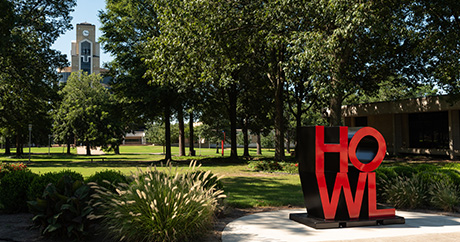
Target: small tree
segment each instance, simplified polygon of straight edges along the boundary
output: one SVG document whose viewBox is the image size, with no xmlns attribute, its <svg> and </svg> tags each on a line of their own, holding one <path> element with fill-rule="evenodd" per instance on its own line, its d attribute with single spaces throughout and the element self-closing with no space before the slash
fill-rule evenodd
<svg viewBox="0 0 460 242">
<path fill-rule="evenodd" d="M 66 140 L 70 133 L 74 135 L 78 142 L 82 142 L 86 145 L 87 155 L 91 155 L 90 148 L 94 146 L 103 146 L 115 136 L 114 131 L 119 122 L 117 118 L 113 117 L 113 112 L 116 102 L 107 89 L 102 86 L 101 82 L 102 76 L 93 74 L 89 75 L 85 72 L 80 71 L 71 74 L 66 85 L 60 93 L 63 99 L 56 113 L 55 123 L 54 127 L 56 136 L 62 140 Z"/>
</svg>

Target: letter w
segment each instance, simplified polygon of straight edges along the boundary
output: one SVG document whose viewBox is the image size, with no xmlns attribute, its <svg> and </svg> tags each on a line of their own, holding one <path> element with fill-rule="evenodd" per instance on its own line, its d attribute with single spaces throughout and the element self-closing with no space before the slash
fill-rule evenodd
<svg viewBox="0 0 460 242">
<path fill-rule="evenodd" d="M 359 176 L 357 187 L 354 200 L 351 191 L 347 173 L 337 173 L 331 199 L 329 199 L 329 195 L 326 182 L 325 173 L 316 173 L 317 180 L 324 214 L 324 218 L 331 220 L 335 219 L 336 212 L 342 187 L 344 192 L 346 202 L 350 219 L 358 219 L 360 213 L 363 197 L 365 187 L 367 178 L 367 173 L 360 173 Z"/>
</svg>

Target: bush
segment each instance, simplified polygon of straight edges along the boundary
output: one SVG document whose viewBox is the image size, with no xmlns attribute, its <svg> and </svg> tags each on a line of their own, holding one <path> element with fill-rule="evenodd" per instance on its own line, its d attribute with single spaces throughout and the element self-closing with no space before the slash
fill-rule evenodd
<svg viewBox="0 0 460 242">
<path fill-rule="evenodd" d="M 399 176 L 395 179 L 391 180 L 385 182 L 384 189 L 384 194 L 387 199 L 387 203 L 391 204 L 397 208 L 410 208 L 408 209 L 418 208 L 422 206 L 426 203 L 427 196 L 426 191 L 426 187 L 422 180 L 420 176 L 416 175 L 410 177 L 403 177 Z"/>
<path fill-rule="evenodd" d="M 424 184 L 427 186 L 430 184 L 444 180 L 448 180 L 450 182 L 451 180 L 449 176 L 439 171 L 424 171 L 419 173 L 418 174 L 418 175 L 423 183 Z"/>
<path fill-rule="evenodd" d="M 460 186 L 460 169 L 456 170 L 457 169 L 444 169 L 444 168 L 439 170 L 440 172 L 448 176 L 453 183 L 457 186 Z"/>
<path fill-rule="evenodd" d="M 74 180 L 83 180 L 83 176 L 81 174 L 71 170 L 63 170 L 59 172 L 48 172 L 40 175 L 34 178 L 34 179 L 29 186 L 27 193 L 28 200 L 36 200 L 37 198 L 41 198 L 45 189 L 47 185 L 51 183 L 55 184 L 65 175 L 69 176 Z"/>
<path fill-rule="evenodd" d="M 256 171 L 266 171 L 271 172 L 276 171 L 280 171 L 283 169 L 281 165 L 277 162 L 275 161 L 257 160 L 252 160 L 254 161 L 250 161 L 248 167 Z"/>
<path fill-rule="evenodd" d="M 418 172 L 417 171 L 417 170 L 411 167 L 407 166 L 397 166 L 393 167 L 394 172 L 395 171 L 398 176 L 405 177 L 411 177 Z"/>
<path fill-rule="evenodd" d="M 287 163 L 282 163 L 282 168 L 283 172 L 291 173 L 293 174 L 297 174 L 299 173 L 298 164 L 299 163 L 291 163 L 285 162 Z"/>
<path fill-rule="evenodd" d="M 431 196 L 430 203 L 434 206 L 445 211 L 452 212 L 454 211 L 456 206 L 460 203 L 460 199 L 458 189 L 458 187 L 449 180 L 439 180 L 439 181 L 432 183 L 429 188 L 429 193 Z"/>
<path fill-rule="evenodd" d="M 22 170 L 16 170 L 5 172 L 3 176 L 0 181 L 0 209 L 7 213 L 14 213 L 23 212 L 27 211 L 27 193 L 29 185 L 37 175 L 26 169 L 25 170 L 21 169 Z"/>
<path fill-rule="evenodd" d="M 423 172 L 433 172 L 438 171 L 439 168 L 436 166 L 432 164 L 418 164 L 416 167 L 415 165 L 415 169 L 418 173 Z"/>
<path fill-rule="evenodd" d="M 28 204 L 31 212 L 35 215 L 33 220 L 36 225 L 40 226 L 42 235 L 49 237 L 54 237 L 80 240 L 86 235 L 89 225 L 88 215 L 92 212 L 92 208 L 89 204 L 89 186 L 85 185 L 82 180 L 74 180 L 70 175 L 63 175 L 56 184 L 50 183 L 45 189 L 42 198 L 37 198 L 36 201 L 29 201 Z"/>
<path fill-rule="evenodd" d="M 5 175 L 10 172 L 15 171 L 29 170 L 25 164 L 21 163 L 4 163 L 0 161 L 0 179 Z"/>
<path fill-rule="evenodd" d="M 96 183 L 100 186 L 102 186 L 114 192 L 116 187 L 119 183 L 127 183 L 127 181 L 126 176 L 121 173 L 120 171 L 110 170 L 106 170 L 104 171 L 96 172 L 95 174 L 87 178 L 86 181 L 88 183 L 92 182 Z"/>
<path fill-rule="evenodd" d="M 206 181 L 211 181 L 210 172 L 201 172 L 194 175 L 186 174 L 176 174 L 172 177 L 150 168 L 146 171 L 140 171 L 132 176 L 134 180 L 131 184 L 120 184 L 116 194 L 105 188 L 92 183 L 92 187 L 96 190 L 96 194 L 92 195 L 94 205 L 101 214 L 93 214 L 92 219 L 102 219 L 101 224 L 113 239 L 132 241 L 188 241 L 205 232 L 212 224 L 218 199 L 224 191 L 215 190 L 213 186 L 206 188 Z"/>
</svg>

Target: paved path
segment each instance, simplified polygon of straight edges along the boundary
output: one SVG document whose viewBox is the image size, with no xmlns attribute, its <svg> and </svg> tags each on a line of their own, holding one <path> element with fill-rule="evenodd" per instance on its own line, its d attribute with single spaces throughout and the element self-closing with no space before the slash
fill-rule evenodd
<svg viewBox="0 0 460 242">
<path fill-rule="evenodd" d="M 281 242 L 286 241 L 368 241 L 370 240 L 379 242 L 388 241 L 402 242 L 429 241 L 452 241 L 460 242 L 460 218 L 440 215 L 414 212 L 397 211 L 397 215 L 405 217 L 407 223 L 403 224 L 346 228 L 330 229 L 314 229 L 289 219 L 289 213 L 302 213 L 306 210 L 278 210 L 280 211 L 258 213 L 240 218 L 229 223 L 225 228 L 222 234 L 222 242 L 273 241 Z"/>
</svg>

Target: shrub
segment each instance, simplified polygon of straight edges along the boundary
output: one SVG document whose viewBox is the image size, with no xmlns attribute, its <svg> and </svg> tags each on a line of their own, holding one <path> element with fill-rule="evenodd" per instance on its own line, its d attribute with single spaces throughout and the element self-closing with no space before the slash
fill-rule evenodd
<svg viewBox="0 0 460 242">
<path fill-rule="evenodd" d="M 14 213 L 27 211 L 27 191 L 29 185 L 37 175 L 33 173 L 30 170 L 26 169 L 24 170 L 15 170 L 7 172 L 6 171 L 0 181 L 0 208 L 5 212 L 10 213 Z"/>
<path fill-rule="evenodd" d="M 74 180 L 83 180 L 83 176 L 81 174 L 71 170 L 63 170 L 59 172 L 48 172 L 35 177 L 29 186 L 27 193 L 28 200 L 34 200 L 38 198 L 41 198 L 45 189 L 47 185 L 51 183 L 55 184 L 65 175 L 69 176 Z"/>
<path fill-rule="evenodd" d="M 444 180 L 448 180 L 450 182 L 451 180 L 449 176 L 439 171 L 425 171 L 418 173 L 418 175 L 423 183 L 428 186 L 430 184 Z"/>
<path fill-rule="evenodd" d="M 266 171 L 271 172 L 276 171 L 280 171 L 283 169 L 281 165 L 278 162 L 274 161 L 258 160 L 254 160 L 249 162 L 249 168 L 258 171 Z"/>
<path fill-rule="evenodd" d="M 408 209 L 417 208 L 423 206 L 426 202 L 427 195 L 426 192 L 426 187 L 421 178 L 417 175 L 410 177 L 403 177 L 399 176 L 395 179 L 386 182 L 384 189 L 385 197 L 387 198 L 387 202 L 391 204 L 397 208 L 410 208 Z"/>
<path fill-rule="evenodd" d="M 87 178 L 86 181 L 88 183 L 92 182 L 96 183 L 100 186 L 102 186 L 112 191 L 113 192 L 115 192 L 116 185 L 120 183 L 127 183 L 127 181 L 126 176 L 121 173 L 120 171 L 110 170 L 106 170 L 104 171 L 96 172 L 95 174 Z"/>
<path fill-rule="evenodd" d="M 282 169 L 283 171 L 288 173 L 297 174 L 299 173 L 298 164 L 299 163 L 285 163 L 283 164 L 282 165 Z"/>
<path fill-rule="evenodd" d="M 89 224 L 88 215 L 92 212 L 92 208 L 89 204 L 89 186 L 85 185 L 82 180 L 74 180 L 70 175 L 63 175 L 56 184 L 50 183 L 45 189 L 42 198 L 37 198 L 36 201 L 29 201 L 28 204 L 31 212 L 35 215 L 33 220 L 36 225 L 40 226 L 42 235 L 49 237 L 53 237 L 73 239 L 81 239 L 86 235 Z"/>
<path fill-rule="evenodd" d="M 439 168 L 436 166 L 432 164 L 417 164 L 419 165 L 415 166 L 415 169 L 418 173 L 422 172 L 426 172 L 426 171 L 430 172 L 434 172 L 438 170 Z"/>
<path fill-rule="evenodd" d="M 460 169 L 444 169 L 444 168 L 439 170 L 440 172 L 448 176 L 453 183 L 457 186 L 460 186 Z"/>
<path fill-rule="evenodd" d="M 222 194 L 223 190 L 215 190 L 213 186 L 206 188 L 206 181 L 211 181 L 210 172 L 201 172 L 194 175 L 187 174 L 177 174 L 170 176 L 150 168 L 146 171 L 139 170 L 133 177 L 134 181 L 130 184 L 120 184 L 116 194 L 94 183 L 92 185 L 96 192 L 93 196 L 94 206 L 103 213 L 92 215 L 93 219 L 102 219 L 101 224 L 113 239 L 132 241 L 188 241 L 206 231 L 213 222 L 213 214 L 217 204 L 217 200 Z"/>
<path fill-rule="evenodd" d="M 454 211 L 456 206 L 460 203 L 460 199 L 458 191 L 458 187 L 449 180 L 439 180 L 439 181 L 432 183 L 429 188 L 429 193 L 431 196 L 430 203 L 434 206 L 445 211 L 452 212 Z"/>
<path fill-rule="evenodd" d="M 411 177 L 418 172 L 417 171 L 417 170 L 411 167 L 407 166 L 397 166 L 393 167 L 394 172 L 395 171 L 398 176 L 405 177 Z"/>
<path fill-rule="evenodd" d="M 4 163 L 0 161 L 0 179 L 5 175 L 10 172 L 13 171 L 17 171 L 28 170 L 27 166 L 25 164 L 21 163 Z"/>
</svg>

